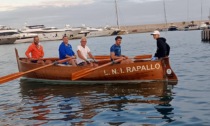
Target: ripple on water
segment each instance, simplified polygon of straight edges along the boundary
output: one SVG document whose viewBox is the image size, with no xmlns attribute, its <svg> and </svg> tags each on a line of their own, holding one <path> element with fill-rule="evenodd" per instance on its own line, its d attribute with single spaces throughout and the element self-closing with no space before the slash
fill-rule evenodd
<svg viewBox="0 0 210 126">
<path fill-rule="evenodd" d="M 38 82 L 28 82 L 17 79 L 0 86 L 0 125 L 15 125 L 19 126 L 26 125 L 54 125 L 58 126 L 69 125 L 105 126 L 113 125 L 128 126 L 132 125 L 136 126 L 141 125 L 172 125 L 176 126 L 183 125 L 209 125 L 209 115 L 210 107 L 209 96 L 210 87 L 209 83 L 210 67 L 210 55 L 209 44 L 200 42 L 200 31 L 180 31 L 176 32 L 169 32 L 161 34 L 168 39 L 167 41 L 171 47 L 170 58 L 171 66 L 179 78 L 179 84 L 170 88 L 164 84 L 156 83 L 127 84 L 123 85 L 119 84 L 113 85 L 108 84 L 102 85 L 49 85 Z M 133 56 L 141 54 L 154 54 L 157 45 L 148 32 L 143 34 L 135 34 L 123 36 L 122 49 L 124 55 Z M 14 47 L 18 48 L 20 56 L 24 56 L 25 50 L 29 44 L 17 44 L 15 45 L 4 45 L 0 46 L 1 53 L 0 74 L 2 76 L 11 73 L 17 72 L 17 68 L 16 59 L 7 57 L 15 57 L 14 51 Z M 114 42 L 114 36 L 109 37 L 93 38 L 88 39 L 88 45 L 96 55 L 109 54 L 109 48 Z M 58 56 L 57 49 L 60 41 L 42 42 L 46 50 L 45 57 L 51 57 Z M 70 40 L 74 50 L 79 42 L 78 40 Z"/>
</svg>

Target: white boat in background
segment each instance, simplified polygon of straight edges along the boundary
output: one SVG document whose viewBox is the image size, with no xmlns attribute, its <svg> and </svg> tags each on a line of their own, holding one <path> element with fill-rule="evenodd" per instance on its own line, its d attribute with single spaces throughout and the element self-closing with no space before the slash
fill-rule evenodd
<svg viewBox="0 0 210 126">
<path fill-rule="evenodd" d="M 31 26 L 26 26 L 20 31 L 23 33 L 33 33 L 37 34 L 41 42 L 42 41 L 49 41 L 60 40 L 64 37 L 62 36 L 68 36 L 70 37 L 75 35 L 78 34 L 79 31 L 73 31 L 65 28 L 63 29 L 59 29 L 55 27 L 46 27 L 43 25 L 29 25 Z"/>
<path fill-rule="evenodd" d="M 115 30 L 113 29 L 99 28 L 88 27 L 84 27 L 85 32 L 86 31 L 90 31 L 89 32 L 87 35 L 87 37 L 97 37 L 108 36 L 112 35 Z"/>
<path fill-rule="evenodd" d="M 202 22 L 201 23 L 200 28 L 201 30 L 209 28 L 208 27 L 208 25 L 206 23 Z"/>
<path fill-rule="evenodd" d="M 17 37 L 18 33 L 18 30 L 10 28 L 10 27 L 5 26 L 1 25 L 0 28 L 0 45 L 3 44 L 14 44 L 14 43 L 16 40 L 18 36 Z"/>
<path fill-rule="evenodd" d="M 15 44 L 24 43 L 28 43 L 33 42 L 34 37 L 37 36 L 38 36 L 38 34 L 30 33 L 19 33 L 19 35 L 16 41 L 15 40 Z"/>
<path fill-rule="evenodd" d="M 192 24 L 188 25 L 186 28 L 185 26 L 186 30 L 199 30 L 199 26 L 195 24 Z"/>
<path fill-rule="evenodd" d="M 23 33 L 33 33 L 37 34 L 41 42 L 42 41 L 50 41 L 57 40 L 61 40 L 62 38 L 65 34 L 65 30 L 54 28 L 56 27 L 46 27 L 43 25 L 31 25 L 29 26 L 25 26 L 23 29 L 19 30 Z"/>
<path fill-rule="evenodd" d="M 113 28 L 103 27 L 105 28 L 96 28 L 85 26 L 83 23 L 81 27 L 71 27 L 68 25 L 66 25 L 66 29 L 71 29 L 69 30 L 76 31 L 74 30 L 81 31 L 76 35 L 71 37 L 70 39 L 79 39 L 83 37 L 84 36 L 88 37 L 86 38 L 93 37 L 97 37 L 108 36 L 113 35 L 114 32 L 116 36 L 117 34 L 120 31 Z"/>
<path fill-rule="evenodd" d="M 81 38 L 87 34 L 89 32 L 86 32 L 82 31 L 80 27 L 72 27 L 69 25 L 65 25 L 64 31 L 65 30 L 66 31 L 66 35 L 68 38 L 69 39 L 77 39 Z"/>
<path fill-rule="evenodd" d="M 83 37 L 84 35 L 86 37 L 89 33 L 89 31 L 83 30 L 81 30 L 78 34 L 72 37 L 71 39 L 79 39 Z"/>
</svg>

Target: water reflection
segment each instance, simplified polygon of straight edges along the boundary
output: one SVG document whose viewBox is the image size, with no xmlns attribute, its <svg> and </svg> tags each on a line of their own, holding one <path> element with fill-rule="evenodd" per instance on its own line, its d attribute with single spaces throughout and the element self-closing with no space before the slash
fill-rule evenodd
<svg viewBox="0 0 210 126">
<path fill-rule="evenodd" d="M 133 84 L 120 84 L 86 85 L 46 85 L 46 83 L 35 82 L 26 80 L 20 80 L 20 93 L 24 104 L 22 107 L 22 112 L 28 114 L 20 117 L 23 119 L 26 119 L 29 126 L 33 120 L 33 124 L 39 125 L 44 124 L 54 125 L 57 124 L 64 125 L 68 124 L 75 125 L 94 124 L 92 125 L 104 125 L 103 121 L 111 125 L 129 124 L 130 123 L 128 119 L 131 118 L 130 122 L 136 122 L 139 124 L 153 124 L 153 119 L 155 125 L 158 118 L 161 123 L 163 120 L 167 123 L 173 121 L 173 107 L 170 103 L 173 98 L 171 90 L 174 86 L 165 82 L 152 82 Z M 151 109 L 151 105 L 154 106 L 155 109 Z"/>
</svg>

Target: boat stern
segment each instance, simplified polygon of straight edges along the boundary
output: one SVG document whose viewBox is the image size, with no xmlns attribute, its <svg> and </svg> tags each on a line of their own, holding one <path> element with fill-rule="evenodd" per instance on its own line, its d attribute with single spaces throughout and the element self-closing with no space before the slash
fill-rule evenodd
<svg viewBox="0 0 210 126">
<path fill-rule="evenodd" d="M 170 57 L 165 57 L 167 58 L 163 58 L 162 62 L 164 66 L 163 68 L 165 73 L 165 77 L 168 81 L 172 81 L 177 82 L 178 80 L 177 76 L 176 75 L 172 69 L 170 65 L 169 58 Z"/>
</svg>

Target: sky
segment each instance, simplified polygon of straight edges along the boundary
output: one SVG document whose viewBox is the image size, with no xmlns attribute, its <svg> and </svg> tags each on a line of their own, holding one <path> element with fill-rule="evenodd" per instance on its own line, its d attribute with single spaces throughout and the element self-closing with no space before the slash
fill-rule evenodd
<svg viewBox="0 0 210 126">
<path fill-rule="evenodd" d="M 20 28 L 27 24 L 28 25 L 35 25 L 42 24 L 49 27 L 53 26 L 61 28 L 68 24 L 73 27 L 77 27 L 83 24 L 87 26 L 98 27 L 103 27 L 107 25 L 112 26 L 117 26 L 116 19 L 115 0 L 0 0 L 0 25 L 5 25 L 17 28 Z M 178 22 L 198 20 L 208 20 L 209 13 L 210 9 L 210 0 L 165 0 L 166 18 L 165 17 L 163 0 L 117 0 L 119 21 L 121 26 L 126 25 L 137 25 L 148 24 L 165 23 L 165 18 L 169 23 Z"/>
</svg>

